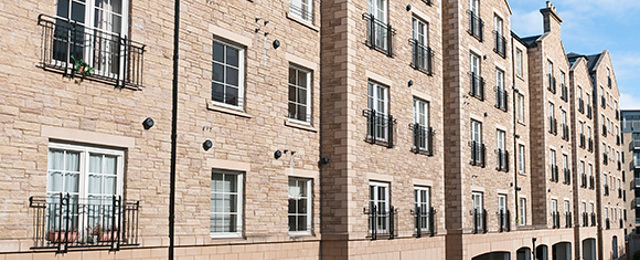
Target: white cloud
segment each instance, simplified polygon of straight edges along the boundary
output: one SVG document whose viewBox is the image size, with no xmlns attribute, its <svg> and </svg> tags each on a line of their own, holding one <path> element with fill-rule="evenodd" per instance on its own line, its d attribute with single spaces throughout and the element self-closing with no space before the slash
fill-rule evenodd
<svg viewBox="0 0 640 260">
<path fill-rule="evenodd" d="M 542 14 L 537 10 L 526 13 L 521 13 L 517 10 L 514 10 L 514 13 L 511 17 L 511 21 L 512 29 L 521 37 L 525 37 L 529 36 L 538 35 L 542 33 L 543 29 Z"/>
<path fill-rule="evenodd" d="M 621 109 L 640 109 L 640 96 L 634 96 L 630 94 L 626 93 L 620 93 L 620 105 Z"/>
</svg>

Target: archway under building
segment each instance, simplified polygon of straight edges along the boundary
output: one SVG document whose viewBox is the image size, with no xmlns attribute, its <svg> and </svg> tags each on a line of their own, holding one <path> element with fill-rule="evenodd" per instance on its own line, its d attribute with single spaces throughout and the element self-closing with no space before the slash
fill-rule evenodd
<svg viewBox="0 0 640 260">
<path fill-rule="evenodd" d="M 548 246 L 546 245 L 540 245 L 536 247 L 535 260 L 548 260 Z"/>
<path fill-rule="evenodd" d="M 567 242 L 561 242 L 553 245 L 552 250 L 552 260 L 571 260 L 571 243 Z"/>
<path fill-rule="evenodd" d="M 472 258 L 472 260 L 510 260 L 510 252 L 490 252 Z"/>
<path fill-rule="evenodd" d="M 582 259 L 587 260 L 596 260 L 596 241 L 594 238 L 590 238 L 582 241 Z"/>
<path fill-rule="evenodd" d="M 527 247 L 523 247 L 523 248 L 518 249 L 516 253 L 516 259 L 519 260 L 531 260 L 531 249 Z"/>
</svg>

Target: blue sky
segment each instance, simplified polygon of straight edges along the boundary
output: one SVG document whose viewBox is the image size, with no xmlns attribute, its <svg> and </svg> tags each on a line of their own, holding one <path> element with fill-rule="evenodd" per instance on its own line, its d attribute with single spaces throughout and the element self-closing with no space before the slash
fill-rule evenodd
<svg viewBox="0 0 640 260">
<path fill-rule="evenodd" d="M 575 52 L 585 54 L 599 53 L 606 49 L 610 52 L 615 73 L 621 96 L 621 107 L 629 109 L 640 109 L 640 46 L 640 0 L 556 0 L 552 2 L 563 21 L 562 28 L 563 43 L 567 52 Z M 513 29 L 520 37 L 524 37 L 541 34 L 543 30 L 542 17 L 539 9 L 546 7 L 545 0 L 508 0 L 513 12 L 511 23 Z"/>
</svg>

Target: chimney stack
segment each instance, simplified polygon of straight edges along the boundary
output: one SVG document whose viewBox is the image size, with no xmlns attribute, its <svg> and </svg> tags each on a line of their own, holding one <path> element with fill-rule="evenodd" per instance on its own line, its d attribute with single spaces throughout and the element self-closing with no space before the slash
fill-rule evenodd
<svg viewBox="0 0 640 260">
<path fill-rule="evenodd" d="M 555 6 L 550 2 L 552 1 L 546 1 L 546 8 L 540 10 L 543 16 L 544 30 L 544 32 L 556 31 L 559 32 L 560 30 L 560 26 L 562 22 L 562 20 L 558 14 L 557 14 Z"/>
</svg>

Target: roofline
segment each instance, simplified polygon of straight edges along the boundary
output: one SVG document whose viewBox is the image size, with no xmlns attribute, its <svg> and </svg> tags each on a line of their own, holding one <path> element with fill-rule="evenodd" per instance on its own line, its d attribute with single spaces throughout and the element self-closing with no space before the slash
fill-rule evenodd
<svg viewBox="0 0 640 260">
<path fill-rule="evenodd" d="M 526 47 L 528 47 L 526 43 L 512 30 L 511 29 L 511 34 L 513 38 L 517 40 L 519 42 Z"/>
</svg>

